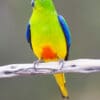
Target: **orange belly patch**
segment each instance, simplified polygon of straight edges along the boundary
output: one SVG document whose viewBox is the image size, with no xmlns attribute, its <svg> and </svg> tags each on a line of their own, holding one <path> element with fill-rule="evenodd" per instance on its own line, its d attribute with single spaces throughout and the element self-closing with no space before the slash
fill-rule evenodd
<svg viewBox="0 0 100 100">
<path fill-rule="evenodd" d="M 55 59 L 57 57 L 56 53 L 52 50 L 50 46 L 45 46 L 44 48 L 43 46 L 42 53 L 42 58 L 47 60 L 48 59 Z"/>
</svg>

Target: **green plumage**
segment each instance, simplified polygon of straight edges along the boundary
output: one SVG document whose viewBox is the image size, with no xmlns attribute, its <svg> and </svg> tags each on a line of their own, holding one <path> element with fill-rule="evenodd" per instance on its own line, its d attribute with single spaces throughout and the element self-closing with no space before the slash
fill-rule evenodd
<svg viewBox="0 0 100 100">
<path fill-rule="evenodd" d="M 58 16 L 52 2 L 52 0 L 36 0 L 35 3 L 35 7 L 33 8 L 33 12 L 31 17 L 30 20 L 31 36 L 31 42 L 33 49 L 34 52 L 38 58 L 40 58 L 42 50 L 42 47 L 45 45 L 49 45 L 53 48 L 55 52 L 57 52 L 59 58 L 62 59 L 66 56 L 67 50 L 66 51 L 67 47 L 65 46 L 67 46 L 63 31 L 62 30 L 60 26 L 60 23 L 58 21 Z M 58 46 L 59 44 L 59 48 Z"/>
</svg>

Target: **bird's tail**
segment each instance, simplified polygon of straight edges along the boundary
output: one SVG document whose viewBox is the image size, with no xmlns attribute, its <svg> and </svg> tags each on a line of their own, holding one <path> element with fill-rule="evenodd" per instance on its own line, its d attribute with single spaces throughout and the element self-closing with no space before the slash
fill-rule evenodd
<svg viewBox="0 0 100 100">
<path fill-rule="evenodd" d="M 58 74 L 54 74 L 54 76 L 58 85 L 59 88 L 62 96 L 63 98 L 67 98 L 68 99 L 69 98 L 68 93 L 67 87 L 66 86 L 66 82 L 65 78 L 64 73 L 58 73 L 60 74 L 56 73 Z"/>
</svg>

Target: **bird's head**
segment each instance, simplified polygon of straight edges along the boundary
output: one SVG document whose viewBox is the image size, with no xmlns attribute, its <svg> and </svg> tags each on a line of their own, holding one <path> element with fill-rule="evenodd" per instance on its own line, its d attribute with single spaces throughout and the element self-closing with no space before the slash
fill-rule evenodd
<svg viewBox="0 0 100 100">
<path fill-rule="evenodd" d="M 49 8 L 47 7 L 52 7 L 53 3 L 52 5 L 52 0 L 31 0 L 31 3 L 32 7 L 37 7 L 35 6 L 40 7 L 44 7 Z"/>
</svg>

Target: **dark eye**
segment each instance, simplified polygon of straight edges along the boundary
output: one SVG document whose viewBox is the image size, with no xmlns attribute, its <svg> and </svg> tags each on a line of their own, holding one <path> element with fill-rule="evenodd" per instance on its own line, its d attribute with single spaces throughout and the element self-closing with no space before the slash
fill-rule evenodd
<svg viewBox="0 0 100 100">
<path fill-rule="evenodd" d="M 31 3 L 32 7 L 34 7 L 34 0 L 32 0 Z"/>
</svg>

